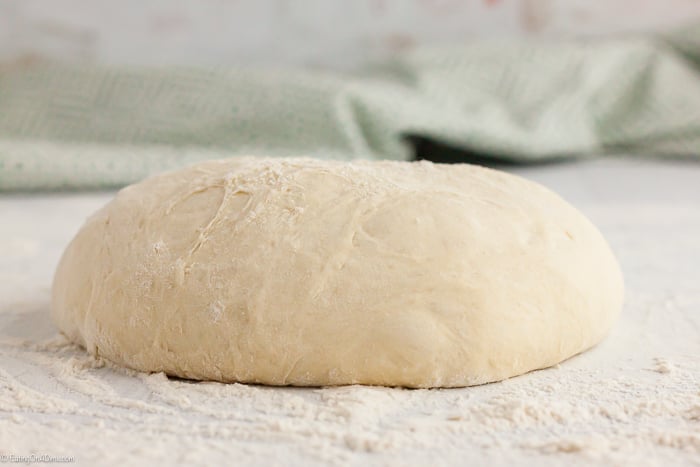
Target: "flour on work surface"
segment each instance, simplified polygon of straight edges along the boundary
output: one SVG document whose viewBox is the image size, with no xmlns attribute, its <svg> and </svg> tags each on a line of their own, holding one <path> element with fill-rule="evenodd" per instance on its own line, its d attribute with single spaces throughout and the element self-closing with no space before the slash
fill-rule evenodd
<svg viewBox="0 0 700 467">
<path fill-rule="evenodd" d="M 409 390 L 359 386 L 318 389 L 280 388 L 172 380 L 161 374 L 146 375 L 117 368 L 88 354 L 59 337 L 49 319 L 49 283 L 58 256 L 82 218 L 107 200 L 104 195 L 38 197 L 3 208 L 0 198 L 0 246 L 0 256 L 0 283 L 0 454 L 74 456 L 78 465 L 356 465 L 470 465 L 511 466 L 587 465 L 646 466 L 697 465 L 700 458 L 700 246 L 700 204 L 682 201 L 698 199 L 693 166 L 685 165 L 669 175 L 660 163 L 639 174 L 638 194 L 654 201 L 645 204 L 600 202 L 583 190 L 612 190 L 590 165 L 570 170 L 564 164 L 536 170 L 545 183 L 550 176 L 563 190 L 570 186 L 570 196 L 604 233 L 624 268 L 627 291 L 622 317 L 601 345 L 556 367 L 492 384 L 461 389 L 435 390 Z M 613 182 L 631 184 L 635 175 L 606 164 L 599 172 L 624 173 Z M 664 204 L 661 194 L 677 196 Z M 216 305 L 209 310 L 212 320 L 217 317 Z M 657 189 L 663 179 L 674 181 Z"/>
<path fill-rule="evenodd" d="M 179 461 L 218 462 L 234 451 L 243 462 L 273 456 L 272 462 L 284 463 L 285 456 L 300 453 L 313 464 L 343 464 L 370 456 L 391 464 L 400 458 L 418 462 L 428 451 L 446 462 L 458 461 L 458 455 L 483 455 L 484 451 L 495 450 L 505 463 L 532 458 L 561 461 L 570 457 L 583 461 L 644 465 L 653 450 L 656 461 L 678 462 L 700 456 L 700 397 L 697 384 L 698 362 L 691 358 L 674 359 L 673 367 L 667 359 L 652 359 L 644 384 L 616 374 L 615 370 L 593 371 L 562 366 L 494 384 L 462 389 L 436 390 L 413 390 L 357 386 L 326 388 L 282 388 L 174 380 L 161 373 L 151 375 L 125 370 L 93 357 L 58 336 L 40 342 L 0 340 L 0 355 L 7 364 L 0 372 L 0 411 L 10 416 L 0 424 L 0 438 L 5 453 L 40 453 L 76 456 L 80 461 L 120 464 L 136 453 L 154 461 L 164 457 Z M 96 439 L 87 450 L 82 443 L 88 436 Z"/>
</svg>

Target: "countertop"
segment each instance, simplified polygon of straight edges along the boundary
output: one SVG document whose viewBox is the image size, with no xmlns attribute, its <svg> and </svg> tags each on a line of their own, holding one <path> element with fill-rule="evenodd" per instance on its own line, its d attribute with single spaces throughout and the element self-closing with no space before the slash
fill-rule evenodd
<svg viewBox="0 0 700 467">
<path fill-rule="evenodd" d="M 626 283 L 626 302 L 621 318 L 605 341 L 590 351 L 550 368 L 489 385 L 458 389 L 414 390 L 354 386 L 334 388 L 276 388 L 237 384 L 199 383 L 131 372 L 92 357 L 60 336 L 49 318 L 51 277 L 61 252 L 87 216 L 109 200 L 113 192 L 0 195 L 0 456 L 61 456 L 80 465 L 198 464 L 263 465 L 592 465 L 700 465 L 700 162 L 623 158 L 608 158 L 520 168 L 511 170 L 550 187 L 581 210 L 601 229 L 622 265 Z"/>
</svg>

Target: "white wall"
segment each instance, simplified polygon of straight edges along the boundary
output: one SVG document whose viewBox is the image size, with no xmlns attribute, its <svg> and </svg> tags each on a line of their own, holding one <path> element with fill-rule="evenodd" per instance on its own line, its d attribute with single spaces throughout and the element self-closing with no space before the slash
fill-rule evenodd
<svg viewBox="0 0 700 467">
<path fill-rule="evenodd" d="M 292 63 L 346 67 L 420 44 L 450 43 L 474 38 L 613 34 L 628 31 L 664 28 L 700 18 L 700 0 L 313 0 L 0 0 L 0 64 L 51 59 L 111 63 L 182 64 Z"/>
</svg>

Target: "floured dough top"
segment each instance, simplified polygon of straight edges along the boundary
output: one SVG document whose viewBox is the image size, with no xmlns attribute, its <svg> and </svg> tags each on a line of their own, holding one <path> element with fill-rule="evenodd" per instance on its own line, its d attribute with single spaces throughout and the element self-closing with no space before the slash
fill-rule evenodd
<svg viewBox="0 0 700 467">
<path fill-rule="evenodd" d="M 160 371 L 186 378 L 288 385 L 372 384 L 415 387 L 463 386 L 494 381 L 557 363 L 598 343 L 609 329 L 621 307 L 623 290 L 619 267 L 600 233 L 576 210 L 547 189 L 518 177 L 476 166 L 397 162 L 335 162 L 306 159 L 239 158 L 207 162 L 149 179 L 121 190 L 115 199 L 89 219 L 66 250 L 57 270 L 53 290 L 53 318 L 62 331 L 93 353 L 140 371 Z"/>
</svg>

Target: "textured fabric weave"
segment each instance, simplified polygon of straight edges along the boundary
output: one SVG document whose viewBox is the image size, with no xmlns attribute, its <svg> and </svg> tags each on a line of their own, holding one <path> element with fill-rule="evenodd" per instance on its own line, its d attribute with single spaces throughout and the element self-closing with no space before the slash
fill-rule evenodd
<svg viewBox="0 0 700 467">
<path fill-rule="evenodd" d="M 177 167 L 202 159 L 248 154 L 273 155 L 302 155 L 337 159 L 370 158 L 408 159 L 413 156 L 405 137 L 415 135 L 505 160 L 527 161 L 618 152 L 664 156 L 700 157 L 700 25 L 659 36 L 618 38 L 595 42 L 574 41 L 555 44 L 477 44 L 452 48 L 419 50 L 349 76 L 320 71 L 262 70 L 214 70 L 185 68 L 13 67 L 0 71 L 0 191 L 121 186 L 161 170 Z"/>
</svg>

